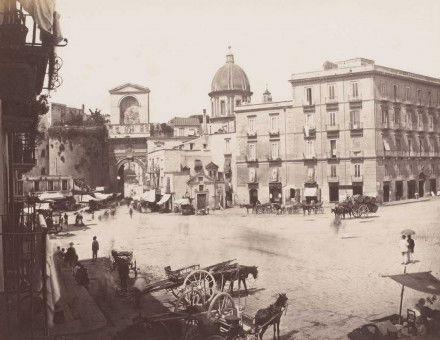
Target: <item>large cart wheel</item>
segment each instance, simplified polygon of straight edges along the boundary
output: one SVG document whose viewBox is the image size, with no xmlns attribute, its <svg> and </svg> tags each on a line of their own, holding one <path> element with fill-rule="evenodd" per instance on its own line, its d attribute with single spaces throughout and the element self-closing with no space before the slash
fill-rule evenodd
<svg viewBox="0 0 440 340">
<path fill-rule="evenodd" d="M 231 296 L 227 293 L 222 292 L 216 295 L 211 302 L 208 308 L 207 316 L 210 321 L 214 322 L 220 319 L 224 319 L 227 315 L 232 315 L 236 316 L 237 312 L 236 307 L 235 309 L 235 304 Z"/>
<path fill-rule="evenodd" d="M 205 300 L 203 294 L 202 296 L 201 292 L 195 289 L 185 289 L 181 294 L 174 307 L 174 312 L 178 312 L 187 311 L 189 308 L 198 306 L 202 306 L 204 305 L 206 300 Z"/>
<path fill-rule="evenodd" d="M 359 208 L 358 210 L 359 214 L 359 217 L 366 216 L 368 216 L 369 210 L 368 206 L 366 204 L 362 204 Z"/>
<path fill-rule="evenodd" d="M 352 213 L 355 218 L 359 218 L 360 216 L 359 212 L 359 208 L 353 208 L 352 211 Z"/>
<path fill-rule="evenodd" d="M 191 288 L 199 291 L 207 302 L 211 300 L 215 293 L 215 286 L 216 282 L 212 274 L 205 270 L 195 270 L 188 275 L 184 280 L 183 287 L 185 290 L 190 287 Z"/>
</svg>

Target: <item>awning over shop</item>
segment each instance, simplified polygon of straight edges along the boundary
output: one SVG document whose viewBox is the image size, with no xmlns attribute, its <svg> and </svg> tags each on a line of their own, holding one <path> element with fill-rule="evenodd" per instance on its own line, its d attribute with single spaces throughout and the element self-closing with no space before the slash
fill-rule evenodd
<svg viewBox="0 0 440 340">
<path fill-rule="evenodd" d="M 164 194 L 160 200 L 157 204 L 160 205 L 165 203 L 170 199 L 171 195 L 169 194 Z"/>
<path fill-rule="evenodd" d="M 50 203 L 36 203 L 36 207 L 35 205 L 36 210 L 51 210 L 50 207 Z"/>
<path fill-rule="evenodd" d="M 174 205 L 189 205 L 190 203 L 189 199 L 187 198 L 181 198 L 183 199 L 179 199 L 174 201 Z"/>
<path fill-rule="evenodd" d="M 317 197 L 317 188 L 315 187 L 306 187 L 304 191 L 304 196 L 307 197 Z"/>
<path fill-rule="evenodd" d="M 156 195 L 155 190 L 149 190 L 140 195 L 140 200 L 146 201 L 152 203 L 154 203 L 156 200 Z"/>
<path fill-rule="evenodd" d="M 94 194 L 94 195 L 96 199 L 96 200 L 100 201 L 98 200 L 104 200 L 110 197 L 111 196 L 113 195 L 111 194 L 95 193 Z"/>
<path fill-rule="evenodd" d="M 400 284 L 418 291 L 430 294 L 439 295 L 440 293 L 440 281 L 432 275 L 430 271 L 426 272 L 408 273 L 403 274 L 386 276 L 392 279 Z"/>
<path fill-rule="evenodd" d="M 90 195 L 80 195 L 76 196 L 79 197 L 78 201 L 85 203 L 87 203 L 92 200 L 96 200 L 96 198 L 95 198 Z"/>
<path fill-rule="evenodd" d="M 38 197 L 41 201 L 50 200 L 64 199 L 66 197 L 62 194 L 57 192 L 50 193 L 47 192 L 40 194 Z"/>
</svg>

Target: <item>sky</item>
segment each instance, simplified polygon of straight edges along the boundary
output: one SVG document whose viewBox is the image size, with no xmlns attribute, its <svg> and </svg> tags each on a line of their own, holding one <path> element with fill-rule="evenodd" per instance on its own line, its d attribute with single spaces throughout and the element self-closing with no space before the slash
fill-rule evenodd
<svg viewBox="0 0 440 340">
<path fill-rule="evenodd" d="M 252 102 L 261 102 L 266 83 L 275 101 L 291 99 L 291 87 L 288 81 L 291 74 L 320 70 L 325 60 L 336 61 L 359 57 L 375 60 L 377 64 L 440 78 L 440 0 L 383 0 L 379 1 L 331 0 L 272 0 L 199 1 L 193 0 L 57 0 L 57 8 L 60 13 L 63 33 L 69 42 L 67 47 L 57 49 L 57 54 L 64 60 L 60 73 L 64 84 L 50 96 L 52 101 L 75 107 L 97 108 L 109 114 L 110 100 L 108 90 L 128 82 L 150 88 L 150 118 L 152 122 L 165 122 L 174 117 L 201 113 L 204 108 L 210 111 L 209 93 L 212 79 L 217 69 L 225 63 L 228 45 L 232 46 L 235 62 L 247 73 L 253 93 Z"/>
</svg>

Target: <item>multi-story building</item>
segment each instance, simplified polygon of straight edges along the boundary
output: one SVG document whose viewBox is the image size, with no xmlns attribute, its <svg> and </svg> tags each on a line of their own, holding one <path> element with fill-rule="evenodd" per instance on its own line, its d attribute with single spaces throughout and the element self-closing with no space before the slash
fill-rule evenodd
<svg viewBox="0 0 440 340">
<path fill-rule="evenodd" d="M 247 203 L 254 204 L 257 200 L 261 202 L 284 202 L 286 197 L 295 197 L 295 188 L 292 184 L 296 182 L 295 174 L 289 171 L 290 161 L 294 156 L 294 145 L 289 142 L 291 135 L 288 127 L 293 125 L 292 101 L 271 102 L 270 93 L 266 90 L 262 104 L 245 104 L 235 109 L 237 126 L 236 139 L 237 148 L 236 152 L 237 182 L 236 194 L 238 203 Z M 288 189 L 293 189 L 292 193 Z"/>
<path fill-rule="evenodd" d="M 80 109 L 76 108 L 68 107 L 67 105 L 58 103 L 51 103 L 50 120 L 50 124 L 53 125 L 76 124 L 82 122 L 85 117 L 84 104 Z"/>
<path fill-rule="evenodd" d="M 199 136 L 201 133 L 201 124 L 198 118 L 194 117 L 185 118 L 183 117 L 174 117 L 169 123 L 173 130 L 173 136 L 179 137 L 192 136 Z"/>
<path fill-rule="evenodd" d="M 439 173 L 439 149 L 440 127 L 439 113 L 440 103 L 440 79 L 424 76 L 377 65 L 371 60 L 359 58 L 335 63 L 325 63 L 322 71 L 313 72 L 293 75 L 290 81 L 293 87 L 294 101 L 293 113 L 296 118 L 293 131 L 296 135 L 294 142 L 305 154 L 303 163 L 314 169 L 316 186 L 322 190 L 322 195 L 325 200 L 336 201 L 340 199 L 341 195 L 361 193 L 376 195 L 385 201 L 421 196 L 431 192 L 436 192 Z M 296 167 L 292 171 L 301 171 L 299 163 L 295 161 Z"/>
<path fill-rule="evenodd" d="M 377 65 L 370 59 L 353 59 L 336 63 L 325 62 L 323 70 L 293 75 L 290 81 L 293 87 L 293 100 L 291 108 L 286 108 L 286 113 L 280 116 L 280 121 L 285 130 L 280 130 L 281 151 L 279 163 L 281 167 L 281 190 L 284 202 L 290 198 L 336 202 L 348 195 L 360 193 L 377 196 L 384 201 L 412 198 L 436 192 L 440 171 L 440 79 L 415 74 Z M 271 125 L 272 104 L 246 105 L 236 109 L 237 119 L 237 137 L 247 142 L 239 142 L 239 154 L 247 155 L 248 159 L 236 163 L 239 174 L 238 180 L 243 192 L 246 184 L 244 167 L 248 168 L 247 188 L 257 189 L 261 201 L 273 199 L 260 190 L 265 184 L 262 157 L 269 153 L 269 145 L 275 149 L 277 144 L 260 137 Z M 240 194 L 242 199 L 250 196 L 249 192 Z"/>
<path fill-rule="evenodd" d="M 43 337 L 48 335 L 49 312 L 46 306 L 56 301 L 48 302 L 52 294 L 47 294 L 46 262 L 41 260 L 46 258 L 46 230 L 40 226 L 31 206 L 33 201 L 27 201 L 29 208 L 25 211 L 24 206 L 25 200 L 15 198 L 16 181 L 35 165 L 35 138 L 40 116 L 48 112 L 47 98 L 43 96 L 38 97 L 44 89 L 50 90 L 60 83 L 57 74 L 60 64 L 55 52 L 55 45 L 63 40 L 54 27 L 55 5 L 49 6 L 42 1 L 19 2 L 12 0 L 2 0 L 0 20 L 0 178 L 0 333 L 1 339 Z M 26 302 L 24 296 L 31 296 L 42 308 L 35 309 L 35 304 Z M 36 286 L 41 293 L 36 294 Z"/>
<path fill-rule="evenodd" d="M 21 179 L 16 182 L 16 186 L 15 195 L 17 198 L 21 199 L 32 194 L 37 196 L 48 193 L 53 194 L 55 193 L 60 194 L 64 197 L 71 196 L 73 195 L 74 182 L 72 176 L 48 175 L 43 176 L 25 176 Z"/>
</svg>

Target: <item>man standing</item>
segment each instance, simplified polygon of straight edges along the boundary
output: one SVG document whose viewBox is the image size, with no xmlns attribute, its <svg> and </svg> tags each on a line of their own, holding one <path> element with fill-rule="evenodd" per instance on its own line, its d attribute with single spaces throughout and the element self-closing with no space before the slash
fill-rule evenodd
<svg viewBox="0 0 440 340">
<path fill-rule="evenodd" d="M 93 237 L 92 246 L 92 261 L 95 262 L 93 261 L 97 260 L 97 255 L 99 248 L 99 244 L 96 236 Z"/>
<path fill-rule="evenodd" d="M 408 263 L 411 263 L 413 259 L 413 255 L 415 246 L 415 242 L 412 238 L 411 235 L 408 235 L 407 239 L 408 243 L 408 247 L 407 260 Z"/>
<path fill-rule="evenodd" d="M 406 264 L 408 263 L 408 259 L 407 255 L 409 250 L 408 247 L 408 243 L 405 235 L 402 235 L 402 237 L 399 243 L 399 247 L 401 251 L 402 257 L 402 264 Z"/>
<path fill-rule="evenodd" d="M 119 261 L 118 262 L 117 267 L 120 279 L 121 285 L 122 290 L 125 292 L 127 291 L 128 280 L 129 276 L 129 266 L 126 260 L 121 260 Z"/>
<path fill-rule="evenodd" d="M 141 299 L 142 295 L 145 290 L 146 286 L 146 282 L 145 278 L 141 277 L 137 277 L 133 285 L 133 289 L 135 304 L 135 308 L 141 308 Z"/>
</svg>

